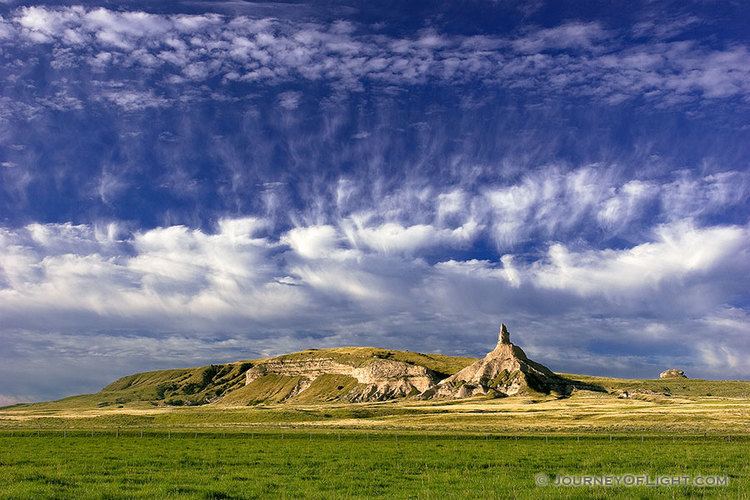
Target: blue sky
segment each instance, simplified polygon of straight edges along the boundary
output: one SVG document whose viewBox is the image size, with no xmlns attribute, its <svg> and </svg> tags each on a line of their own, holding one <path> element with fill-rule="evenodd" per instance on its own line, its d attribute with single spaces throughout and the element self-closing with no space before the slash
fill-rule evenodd
<svg viewBox="0 0 750 500">
<path fill-rule="evenodd" d="M 41 399 L 97 389 L 114 377 L 140 370 L 233 360 L 315 347 L 357 344 L 477 356 L 491 347 L 500 320 L 532 357 L 559 371 L 651 378 L 670 366 L 706 378 L 750 378 L 750 242 L 750 47 L 750 9 L 741 2 L 550 3 L 538 1 L 259 3 L 239 1 L 27 3 L 0 1 L 0 226 L 0 402 Z"/>
</svg>

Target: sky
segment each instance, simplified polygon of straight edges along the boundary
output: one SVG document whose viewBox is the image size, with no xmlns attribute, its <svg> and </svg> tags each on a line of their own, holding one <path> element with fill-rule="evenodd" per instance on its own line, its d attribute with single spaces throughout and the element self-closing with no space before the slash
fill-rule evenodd
<svg viewBox="0 0 750 500">
<path fill-rule="evenodd" d="M 232 361 L 316 347 L 363 345 L 460 355 L 481 355 L 493 347 L 501 320 L 530 357 L 560 372 L 651 378 L 673 366 L 701 378 L 750 378 L 750 11 L 747 2 L 564 2 L 486 0 L 389 2 L 108 1 L 28 3 L 0 0 L 0 403 L 41 400 L 97 390 L 117 377 L 138 371 Z"/>
</svg>

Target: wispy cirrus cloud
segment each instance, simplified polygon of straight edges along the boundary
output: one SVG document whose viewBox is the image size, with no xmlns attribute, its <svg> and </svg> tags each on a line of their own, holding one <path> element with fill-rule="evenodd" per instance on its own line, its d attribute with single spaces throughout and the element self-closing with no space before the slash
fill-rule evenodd
<svg viewBox="0 0 750 500">
<path fill-rule="evenodd" d="M 590 23 L 570 22 L 551 28 L 529 30 L 527 34 L 512 41 L 513 48 L 521 53 L 532 54 L 551 50 L 574 49 L 584 49 L 590 51 L 595 50 L 598 43 L 602 42 L 612 36 L 598 23 L 594 22 Z"/>
<path fill-rule="evenodd" d="M 735 44 L 717 50 L 689 40 L 671 41 L 657 37 L 643 41 L 649 30 L 641 22 L 632 41 L 629 34 L 606 28 L 597 22 L 568 22 L 552 28 L 528 28 L 514 36 L 458 36 L 427 30 L 402 38 L 367 32 L 352 22 L 322 24 L 208 14 L 192 15 L 171 15 L 113 11 L 102 7 L 20 7 L 1 25 L 0 36 L 29 51 L 52 57 L 51 67 L 65 79 L 65 68 L 89 68 L 92 78 L 116 82 L 138 73 L 159 84 L 162 95 L 141 99 L 131 90 L 110 90 L 107 98 L 127 106 L 188 95 L 180 90 L 181 85 L 205 84 L 215 88 L 236 85 L 281 84 L 299 79 L 331 85 L 339 89 L 361 91 L 364 85 L 388 86 L 477 83 L 510 91 L 594 97 L 607 103 L 638 97 L 669 106 L 677 102 L 736 97 L 746 101 L 750 92 L 748 71 L 750 55 L 746 46 Z M 204 98 L 211 98 L 211 91 L 198 93 Z M 281 102 L 288 106 L 293 101 L 286 97 Z"/>
</svg>

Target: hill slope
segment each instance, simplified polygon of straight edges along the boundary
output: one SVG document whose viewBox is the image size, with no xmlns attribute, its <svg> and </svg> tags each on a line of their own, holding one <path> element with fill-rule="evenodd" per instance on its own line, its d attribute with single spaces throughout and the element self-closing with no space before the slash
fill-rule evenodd
<svg viewBox="0 0 750 500">
<path fill-rule="evenodd" d="M 261 404 L 297 404 L 346 403 L 410 398 L 424 392 L 423 382 L 439 388 L 445 386 L 470 367 L 476 367 L 479 359 L 365 347 L 343 347 L 326 349 L 312 349 L 275 357 L 190 368 L 152 371 L 125 376 L 111 383 L 97 393 L 70 397 L 57 401 L 16 406 L 41 410 L 109 408 L 149 408 L 208 405 L 212 407 L 244 407 Z M 711 397 L 750 398 L 750 381 L 711 381 L 681 378 L 645 380 L 621 379 L 580 375 L 553 375 L 573 390 L 593 391 L 631 399 L 646 399 L 680 397 Z M 496 394 L 494 390 L 472 395 L 486 397 Z M 494 372 L 483 373 L 489 378 L 496 377 Z M 533 387 L 527 387 L 526 393 L 534 395 Z"/>
<path fill-rule="evenodd" d="M 299 395 L 292 394 L 300 381 L 300 377 L 278 374 L 268 374 L 246 385 L 246 375 L 249 370 L 276 363 L 294 363 L 316 361 L 326 359 L 355 368 L 363 368 L 379 360 L 389 360 L 429 370 L 439 379 L 445 378 L 474 362 L 475 358 L 469 358 L 367 347 L 342 347 L 326 349 L 312 349 L 275 357 L 190 368 L 152 371 L 133 374 L 117 379 L 97 393 L 66 398 L 62 400 L 41 404 L 52 407 L 65 407 L 172 406 L 192 406 L 210 404 L 221 406 L 244 406 L 261 403 L 295 402 L 312 403 L 344 400 L 341 396 L 362 385 L 351 377 L 335 374 L 327 374 L 319 377 Z"/>
</svg>

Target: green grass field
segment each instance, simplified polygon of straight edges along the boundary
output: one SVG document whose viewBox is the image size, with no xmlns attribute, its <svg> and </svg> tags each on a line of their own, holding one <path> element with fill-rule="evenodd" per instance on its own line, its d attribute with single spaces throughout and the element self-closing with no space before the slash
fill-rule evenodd
<svg viewBox="0 0 750 500">
<path fill-rule="evenodd" d="M 573 498 L 615 496 L 623 498 L 746 497 L 750 488 L 750 440 L 744 439 L 639 437 L 576 437 L 506 436 L 412 433 L 334 432 L 186 433 L 143 434 L 132 432 L 91 433 L 76 431 L 35 434 L 26 430 L 23 436 L 6 431 L 0 435 L 0 498 L 73 497 L 77 498 L 174 497 L 199 498 L 340 498 L 363 497 L 414 498 Z M 536 475 L 542 473 L 553 480 L 558 475 L 646 474 L 651 476 L 716 475 L 730 478 L 727 486 L 589 487 L 536 486 Z"/>
</svg>

